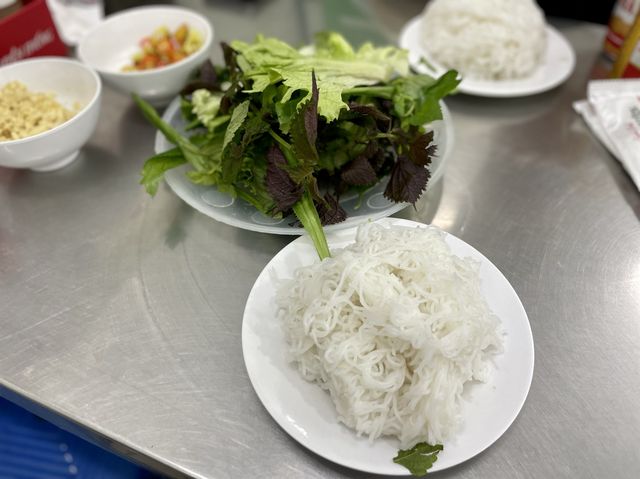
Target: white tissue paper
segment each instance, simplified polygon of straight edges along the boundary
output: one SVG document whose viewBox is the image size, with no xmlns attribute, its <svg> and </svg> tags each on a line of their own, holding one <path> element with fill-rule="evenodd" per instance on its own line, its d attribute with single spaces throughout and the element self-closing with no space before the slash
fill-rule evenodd
<svg viewBox="0 0 640 479">
<path fill-rule="evenodd" d="M 587 90 L 587 99 L 573 103 L 574 110 L 580 114 L 596 136 L 605 146 L 623 165 L 640 191 L 640 79 L 612 79 L 610 80 L 596 80 L 590 81 Z"/>
<path fill-rule="evenodd" d="M 75 46 L 84 35 L 102 20 L 104 13 L 103 0 L 47 0 L 47 5 L 51 13 L 58 32 L 63 42 L 70 46 Z"/>
</svg>

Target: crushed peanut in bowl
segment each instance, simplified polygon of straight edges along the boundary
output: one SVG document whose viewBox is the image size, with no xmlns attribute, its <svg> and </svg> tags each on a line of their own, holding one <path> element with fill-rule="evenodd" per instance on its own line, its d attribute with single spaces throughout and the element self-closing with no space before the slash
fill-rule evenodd
<svg viewBox="0 0 640 479">
<path fill-rule="evenodd" d="M 0 88 L 0 142 L 15 140 L 35 135 L 51 129 L 67 121 L 77 114 L 81 108 L 77 101 L 71 109 L 65 107 L 56 100 L 54 93 L 32 92 L 22 83 L 18 81 L 11 81 Z"/>
</svg>

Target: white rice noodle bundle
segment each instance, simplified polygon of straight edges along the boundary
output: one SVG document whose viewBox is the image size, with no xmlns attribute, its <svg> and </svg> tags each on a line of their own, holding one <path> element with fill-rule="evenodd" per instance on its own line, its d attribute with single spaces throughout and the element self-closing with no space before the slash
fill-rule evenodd
<svg viewBox="0 0 640 479">
<path fill-rule="evenodd" d="M 434 60 L 446 67 L 458 70 L 465 77 L 488 80 L 500 80 L 515 79 L 530 76 L 541 63 L 546 49 L 546 39 L 545 20 L 543 12 L 534 0 L 432 0 L 426 5 L 422 18 L 423 46 Z"/>
<path fill-rule="evenodd" d="M 278 312 L 289 347 L 290 357 L 304 378 L 319 385 L 330 393 L 340 421 L 373 440 L 382 435 L 396 436 L 404 449 L 424 440 L 432 444 L 441 443 L 452 436 L 460 426 L 463 385 L 472 380 L 487 381 L 493 368 L 492 357 L 503 348 L 499 319 L 492 313 L 480 291 L 479 265 L 471 259 L 453 256 L 441 232 L 432 228 L 383 227 L 375 224 L 366 224 L 358 228 L 356 242 L 325 260 L 296 270 L 294 278 L 279 285 L 277 295 Z"/>
</svg>

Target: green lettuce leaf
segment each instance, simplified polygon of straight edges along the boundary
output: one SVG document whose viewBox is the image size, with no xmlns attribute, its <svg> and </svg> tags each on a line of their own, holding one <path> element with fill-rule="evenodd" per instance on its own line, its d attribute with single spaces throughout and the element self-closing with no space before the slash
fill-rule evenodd
<svg viewBox="0 0 640 479">
<path fill-rule="evenodd" d="M 191 100 L 192 111 L 200 122 L 210 131 L 214 129 L 217 123 L 215 118 L 219 111 L 222 97 L 222 93 L 214 93 L 205 89 L 198 89 L 193 92 Z"/>
<path fill-rule="evenodd" d="M 408 56 L 407 51 L 393 47 L 377 48 L 367 42 L 355 52 L 342 36 L 335 32 L 318 34 L 313 47 L 307 50 L 297 50 L 280 40 L 258 36 L 253 43 L 237 41 L 231 43 L 231 47 L 238 52 L 237 63 L 251 83 L 251 88 L 244 93 L 262 92 L 270 85 L 281 82 L 287 87 L 280 102 L 287 103 L 298 90 L 306 92 L 304 97 L 299 100 L 300 105 L 306 103 L 312 95 L 309 81 L 312 70 L 315 71 L 319 89 L 322 93 L 318 106 L 318 113 L 328 121 L 333 121 L 338 118 L 340 111 L 348 108 L 342 97 L 344 91 L 356 86 L 371 85 L 381 82 L 387 82 L 397 75 L 404 75 L 408 73 Z"/>
</svg>

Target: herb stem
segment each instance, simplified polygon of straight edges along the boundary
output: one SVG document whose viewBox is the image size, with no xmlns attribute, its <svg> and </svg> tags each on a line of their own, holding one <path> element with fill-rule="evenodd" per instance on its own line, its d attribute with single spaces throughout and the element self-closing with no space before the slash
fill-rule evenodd
<svg viewBox="0 0 640 479">
<path fill-rule="evenodd" d="M 303 196 L 293 206 L 293 210 L 296 215 L 311 238 L 318 254 L 319 258 L 322 260 L 331 256 L 322 225 L 318 214 L 310 193 L 306 187 Z"/>
<path fill-rule="evenodd" d="M 373 137 L 376 139 L 381 139 L 383 138 L 393 140 L 397 140 L 398 138 L 398 136 L 396 134 L 392 133 L 378 133 Z"/>
<path fill-rule="evenodd" d="M 260 201 L 258 199 L 242 190 L 238 189 L 236 189 L 236 195 L 241 199 L 254 206 L 258 211 L 262 211 L 262 205 Z"/>
<path fill-rule="evenodd" d="M 360 87 L 354 87 L 345 89 L 342 91 L 342 95 L 362 95 L 373 96 L 385 99 L 392 99 L 393 87 L 387 86 L 362 86 Z"/>
<path fill-rule="evenodd" d="M 268 131 L 269 135 L 283 148 L 287 151 L 291 151 L 291 146 L 289 143 L 276 133 L 270 128 Z M 286 152 L 285 155 L 286 157 Z"/>
<path fill-rule="evenodd" d="M 205 161 L 198 147 L 185 137 L 184 137 L 172 126 L 161 118 L 154 107 L 134 93 L 133 98 L 147 120 L 151 123 L 163 133 L 167 140 L 179 147 L 185 158 L 195 169 L 200 170 L 204 168 Z"/>
</svg>

